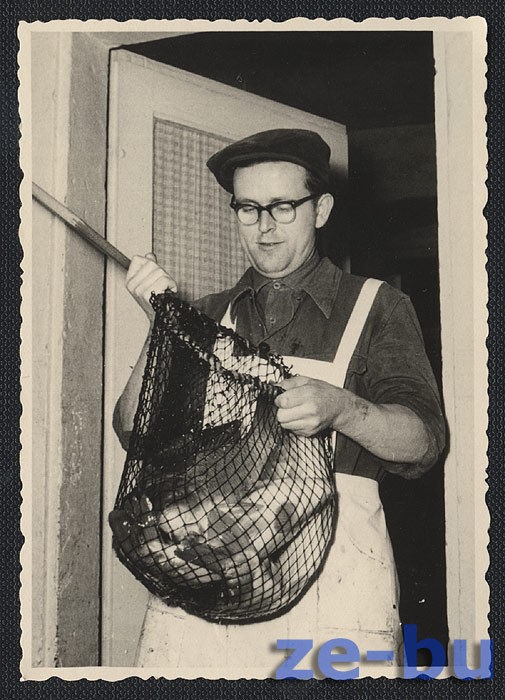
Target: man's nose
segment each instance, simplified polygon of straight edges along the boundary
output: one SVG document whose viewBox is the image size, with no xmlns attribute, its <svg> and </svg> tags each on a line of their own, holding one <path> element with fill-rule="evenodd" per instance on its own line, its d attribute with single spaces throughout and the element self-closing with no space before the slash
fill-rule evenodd
<svg viewBox="0 0 505 700">
<path fill-rule="evenodd" d="M 261 233 L 265 233 L 275 228 L 275 221 L 271 215 L 267 210 L 261 210 L 259 214 L 259 221 L 258 219 L 259 230 Z"/>
</svg>

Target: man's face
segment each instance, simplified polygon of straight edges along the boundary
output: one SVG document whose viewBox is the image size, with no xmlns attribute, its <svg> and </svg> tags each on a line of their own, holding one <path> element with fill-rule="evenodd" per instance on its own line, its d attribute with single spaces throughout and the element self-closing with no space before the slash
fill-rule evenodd
<svg viewBox="0 0 505 700">
<path fill-rule="evenodd" d="M 313 199 L 296 208 L 296 218 L 292 223 L 284 224 L 275 221 L 267 211 L 261 211 L 258 222 L 247 226 L 238 221 L 238 227 L 241 243 L 251 265 L 259 272 L 269 278 L 280 278 L 297 269 L 310 255 L 315 247 L 316 213 Z M 259 204 L 265 206 L 277 201 L 286 201 L 297 200 L 310 195 L 305 183 L 306 171 L 303 167 L 293 163 L 281 161 L 256 163 L 246 167 L 236 168 L 234 175 L 234 198 L 239 203 Z"/>
</svg>

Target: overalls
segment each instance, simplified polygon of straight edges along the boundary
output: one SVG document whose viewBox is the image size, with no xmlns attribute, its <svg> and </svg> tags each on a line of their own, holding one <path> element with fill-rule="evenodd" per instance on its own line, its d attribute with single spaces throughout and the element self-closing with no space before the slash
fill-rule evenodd
<svg viewBox="0 0 505 700">
<path fill-rule="evenodd" d="M 300 664 L 300 668 L 317 668 L 314 662 L 318 647 L 327 640 L 344 637 L 357 644 L 363 660 L 368 650 L 394 651 L 396 663 L 400 663 L 401 632 L 398 607 L 399 599 L 398 583 L 392 550 L 378 489 L 378 481 L 349 474 L 335 473 L 335 480 L 338 497 L 338 517 L 334 541 L 320 576 L 300 601 L 290 611 L 273 620 L 241 625 L 218 625 L 188 614 L 180 608 L 171 608 L 154 596 L 150 598 L 137 653 L 137 667 L 158 667 L 166 677 L 198 678 L 263 678 L 274 677 L 275 671 L 290 652 L 276 650 L 276 639 L 313 639 L 312 663 L 309 657 Z M 348 366 L 380 284 L 377 280 L 369 279 L 363 286 L 343 335 L 333 362 L 285 356 L 284 361 L 297 374 L 322 380 L 337 386 L 343 387 Z M 234 330 L 229 307 L 220 323 Z"/>
</svg>

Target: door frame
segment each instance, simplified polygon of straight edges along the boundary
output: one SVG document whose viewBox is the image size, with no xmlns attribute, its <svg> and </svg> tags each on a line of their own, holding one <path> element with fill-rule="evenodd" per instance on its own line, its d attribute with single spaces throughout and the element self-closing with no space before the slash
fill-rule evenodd
<svg viewBox="0 0 505 700">
<path fill-rule="evenodd" d="M 483 18 L 474 17 L 470 28 L 467 20 L 447 25 L 447 31 L 433 32 L 435 68 L 435 118 L 438 199 L 441 333 L 443 393 L 449 436 L 449 447 L 445 463 L 447 605 L 449 640 L 466 639 L 470 650 L 488 636 L 489 588 L 484 578 L 489 564 L 488 545 L 489 513 L 485 502 L 487 457 L 487 352 L 486 347 L 487 327 L 486 222 L 483 212 L 487 199 L 486 182 L 485 83 L 486 25 Z"/>
</svg>

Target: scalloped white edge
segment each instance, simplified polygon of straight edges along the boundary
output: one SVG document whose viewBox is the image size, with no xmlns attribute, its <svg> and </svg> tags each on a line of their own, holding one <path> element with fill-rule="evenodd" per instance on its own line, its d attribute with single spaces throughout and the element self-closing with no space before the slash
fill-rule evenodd
<svg viewBox="0 0 505 700">
<path fill-rule="evenodd" d="M 474 181 L 479 193 L 474 202 L 474 220 L 478 234 L 475 238 L 474 257 L 475 284 L 474 298 L 482 313 L 475 328 L 474 345 L 480 359 L 475 374 L 475 385 L 485 398 L 475 411 L 477 438 L 475 444 L 476 456 L 486 466 L 487 434 L 487 352 L 485 344 L 487 329 L 486 221 L 482 210 L 487 202 L 486 177 L 487 155 L 485 146 L 486 128 L 486 106 L 484 97 L 486 85 L 486 23 L 484 18 L 475 16 L 450 18 L 437 16 L 417 18 L 367 18 L 359 22 L 347 18 L 323 19 L 292 18 L 281 23 L 270 20 L 208 20 L 204 19 L 146 20 L 62 20 L 19 22 L 18 29 L 20 48 L 18 55 L 19 100 L 21 121 L 20 162 L 24 175 L 20 186 L 21 208 L 20 237 L 24 253 L 22 264 L 23 276 L 22 286 L 21 369 L 23 412 L 21 418 L 21 476 L 22 484 L 21 529 L 25 539 L 21 552 L 21 644 L 23 655 L 20 666 L 21 680 L 46 680 L 54 677 L 70 681 L 83 679 L 115 681 L 131 677 L 177 679 L 245 679 L 264 678 L 264 671 L 251 669 L 245 675 L 233 669 L 182 668 L 174 675 L 161 668 L 85 667 L 61 668 L 33 667 L 29 665 L 31 642 L 31 543 L 27 535 L 31 530 L 31 447 L 30 443 L 31 431 L 31 357 L 31 280 L 29 275 L 31 267 L 31 168 L 30 157 L 31 141 L 30 92 L 28 88 L 30 76 L 30 36 L 32 32 L 132 32 L 153 33 L 152 39 L 159 38 L 156 33 L 170 32 L 311 30 L 326 31 L 361 31 L 365 30 L 396 31 L 440 31 L 449 32 L 472 31 L 482 40 L 474 59 L 474 96 L 476 95 L 474 143 L 477 164 Z M 490 517 L 485 501 L 487 488 L 485 471 L 475 489 L 476 508 L 481 527 L 477 534 L 475 557 L 479 573 L 478 608 L 479 619 L 487 620 L 489 611 L 489 589 L 485 576 L 489 563 L 488 547 Z M 401 669 L 377 666 L 360 677 L 387 678 L 401 677 Z M 451 677 L 451 668 L 445 668 L 440 675 L 439 679 Z"/>
</svg>

